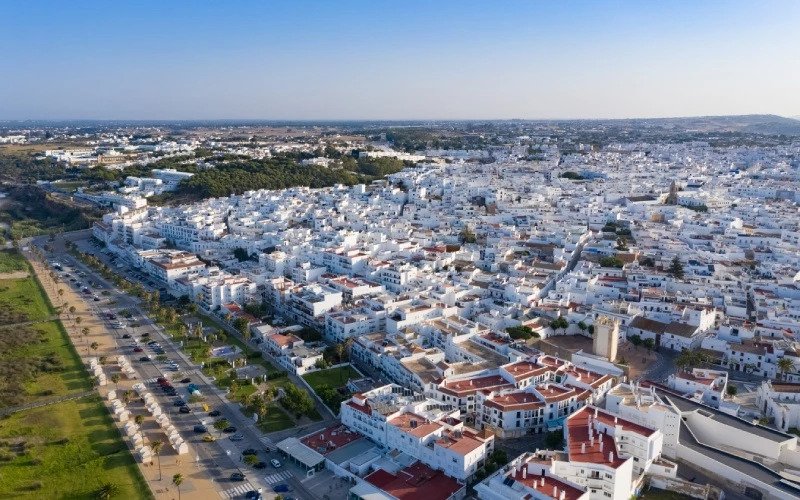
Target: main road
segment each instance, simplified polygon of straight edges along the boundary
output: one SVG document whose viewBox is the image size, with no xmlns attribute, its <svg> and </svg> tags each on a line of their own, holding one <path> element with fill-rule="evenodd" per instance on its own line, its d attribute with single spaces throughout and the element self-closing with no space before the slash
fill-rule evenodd
<svg viewBox="0 0 800 500">
<path fill-rule="evenodd" d="M 304 487 L 300 479 L 287 471 L 295 468 L 277 470 L 268 465 L 267 469 L 257 470 L 244 465 L 242 451 L 251 448 L 256 449 L 260 460 L 268 463 L 272 458 L 280 459 L 273 443 L 256 428 L 253 421 L 243 414 L 238 403 L 231 402 L 201 370 L 141 308 L 138 299 L 123 292 L 66 251 L 61 238 L 49 243 L 45 237 L 34 241 L 41 248 L 46 243 L 54 247 L 52 258 L 56 256 L 61 263 L 85 273 L 83 280 L 100 284 L 108 294 L 99 302 L 94 302 L 90 295 L 85 295 L 89 305 L 99 317 L 106 321 L 108 330 L 114 333 L 118 353 L 127 356 L 141 379 L 156 398 L 164 411 L 168 411 L 170 419 L 196 455 L 185 459 L 198 461 L 207 475 L 218 485 L 222 498 L 242 497 L 246 491 L 261 488 L 266 498 L 272 497 L 271 488 L 280 476 L 280 482 L 289 483 L 302 498 L 319 498 Z M 220 417 L 228 420 L 244 438 L 240 441 L 232 441 L 229 434 L 221 434 L 213 428 L 214 418 L 207 416 L 200 403 L 189 403 L 187 386 L 173 380 L 178 395 L 193 411 L 184 415 L 174 403 L 177 398 L 166 396 L 154 380 L 161 376 L 171 380 L 176 373 L 180 374 L 177 380 L 188 377 L 197 385 L 210 409 L 221 411 Z M 148 352 L 147 346 L 140 341 L 143 352 L 134 352 L 134 341 L 146 333 L 160 343 L 168 359 L 175 361 L 179 367 L 177 372 L 170 371 L 166 363 L 157 361 L 155 355 Z M 108 313 L 117 314 L 121 311 L 127 311 L 133 315 L 124 328 L 115 329 L 109 324 Z M 194 432 L 195 425 L 205 425 L 211 434 L 218 438 L 214 444 L 202 441 L 203 434 Z M 233 472 L 240 472 L 246 475 L 245 483 L 230 481 Z M 117 273 L 131 279 L 135 279 L 128 269 L 119 269 Z M 81 232 L 76 239 L 85 245 L 88 234 Z M 153 358 L 148 361 L 138 361 L 148 354 Z M 122 337 L 130 334 L 128 340 Z"/>
</svg>

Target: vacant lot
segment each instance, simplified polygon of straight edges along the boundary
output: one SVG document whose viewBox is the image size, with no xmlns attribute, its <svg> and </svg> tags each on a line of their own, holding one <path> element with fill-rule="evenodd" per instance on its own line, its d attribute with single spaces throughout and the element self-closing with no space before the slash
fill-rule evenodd
<svg viewBox="0 0 800 500">
<path fill-rule="evenodd" d="M 12 313 L 25 315 L 28 321 L 34 321 L 43 319 L 56 313 L 44 295 L 36 280 L 32 278 L 24 278 L 22 279 L 6 279 L 0 280 L 0 324 L 7 324 L 15 321 L 3 320 L 5 315 Z"/>
<path fill-rule="evenodd" d="M 17 252 L 12 250 L 2 250 L 0 253 L 0 274 L 17 272 L 18 271 L 29 271 L 29 267 L 27 262 L 23 256 Z"/>
<path fill-rule="evenodd" d="M 109 483 L 119 489 L 114 497 L 130 499 L 152 498 L 148 487 L 99 396 L 84 398 L 17 413 L 0 421 L 0 458 L 3 464 L 0 498 L 93 498 L 98 489 Z"/>
</svg>

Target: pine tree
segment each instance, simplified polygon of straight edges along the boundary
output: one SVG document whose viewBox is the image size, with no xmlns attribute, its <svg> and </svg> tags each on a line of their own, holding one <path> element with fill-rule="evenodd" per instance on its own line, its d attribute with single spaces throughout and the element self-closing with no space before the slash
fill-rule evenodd
<svg viewBox="0 0 800 500">
<path fill-rule="evenodd" d="M 674 277 L 678 279 L 683 279 L 684 275 L 684 270 L 682 264 L 677 256 L 675 256 L 672 261 L 668 269 L 668 273 Z"/>
</svg>

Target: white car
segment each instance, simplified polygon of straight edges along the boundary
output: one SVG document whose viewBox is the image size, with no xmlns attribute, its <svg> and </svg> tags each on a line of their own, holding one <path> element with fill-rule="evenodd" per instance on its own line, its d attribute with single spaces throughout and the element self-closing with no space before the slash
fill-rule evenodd
<svg viewBox="0 0 800 500">
<path fill-rule="evenodd" d="M 283 465 L 276 459 L 272 459 L 271 458 L 270 463 L 274 468 L 279 468 Z"/>
</svg>

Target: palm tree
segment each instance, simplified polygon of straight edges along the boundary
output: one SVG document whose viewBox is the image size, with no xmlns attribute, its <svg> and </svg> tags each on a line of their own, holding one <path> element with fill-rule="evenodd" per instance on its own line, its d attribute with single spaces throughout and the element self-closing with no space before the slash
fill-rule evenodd
<svg viewBox="0 0 800 500">
<path fill-rule="evenodd" d="M 95 353 L 96 356 L 96 350 L 98 349 L 99 345 L 97 342 L 93 342 L 90 346 L 90 347 Z"/>
<path fill-rule="evenodd" d="M 120 380 L 120 378 L 119 374 L 113 374 L 111 378 L 112 381 L 115 385 L 115 390 L 118 390 L 118 383 Z"/>
<path fill-rule="evenodd" d="M 784 357 L 777 361 L 777 365 L 778 369 L 782 375 L 785 382 L 788 372 L 792 371 L 794 368 L 793 362 L 789 359 Z"/>
<path fill-rule="evenodd" d="M 74 320 L 76 324 L 77 325 L 79 326 L 82 322 L 82 317 L 78 316 Z"/>
<path fill-rule="evenodd" d="M 105 483 L 96 493 L 96 498 L 99 500 L 106 500 L 111 498 L 119 491 L 119 487 L 113 483 Z"/>
<path fill-rule="evenodd" d="M 86 342 L 86 337 L 87 339 L 90 332 L 90 331 L 88 327 L 84 327 L 81 331 L 81 332 L 84 337 Z"/>
<path fill-rule="evenodd" d="M 225 321 L 230 324 L 233 318 L 232 313 L 231 314 L 230 312 L 225 315 Z"/>
<path fill-rule="evenodd" d="M 59 301 L 61 301 L 63 297 L 64 293 L 64 290 L 60 288 L 57 291 L 57 293 L 59 297 Z"/>
<path fill-rule="evenodd" d="M 69 313 L 73 316 L 76 310 L 75 306 L 69 306 Z"/>
<path fill-rule="evenodd" d="M 178 488 L 179 498 L 179 500 L 181 496 L 180 491 L 180 486 L 182 483 L 184 479 L 182 475 L 182 474 L 179 473 L 174 475 L 172 479 L 172 483 Z"/>
<path fill-rule="evenodd" d="M 151 443 L 151 448 L 153 452 L 156 456 L 158 460 L 159 474 L 159 481 L 162 480 L 162 475 L 160 467 L 160 458 L 159 454 L 162 449 L 163 444 L 161 441 L 157 440 Z"/>
<path fill-rule="evenodd" d="M 144 416 L 140 414 L 135 416 L 134 421 L 137 425 L 139 428 L 139 433 L 141 438 L 143 439 L 143 434 L 141 428 L 141 427 L 144 421 Z"/>
</svg>

